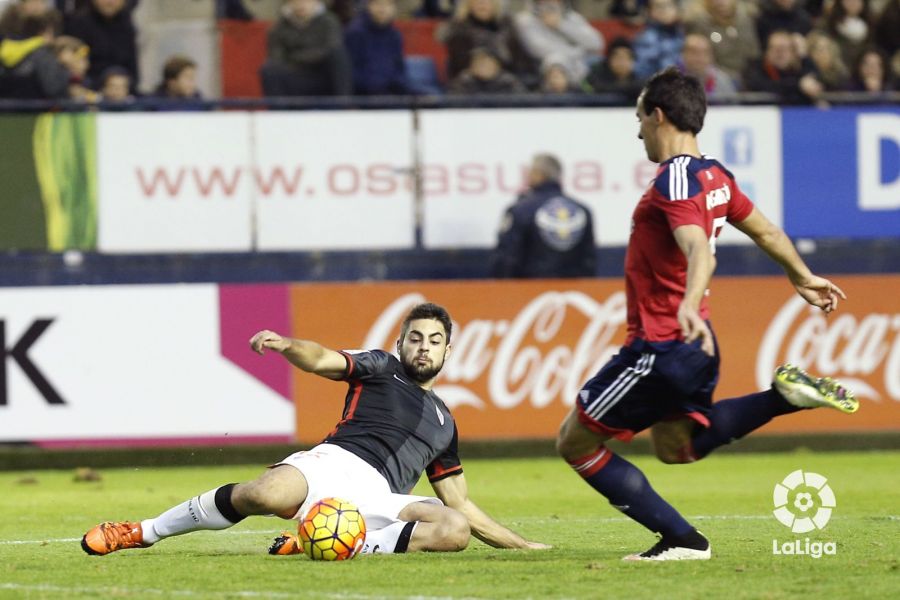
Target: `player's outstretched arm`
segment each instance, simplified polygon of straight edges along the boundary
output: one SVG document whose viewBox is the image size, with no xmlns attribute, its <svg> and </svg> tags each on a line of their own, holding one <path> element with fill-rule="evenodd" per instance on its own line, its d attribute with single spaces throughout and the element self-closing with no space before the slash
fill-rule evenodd
<svg viewBox="0 0 900 600">
<path fill-rule="evenodd" d="M 837 308 L 839 298 L 846 299 L 844 292 L 829 280 L 813 274 L 799 255 L 791 241 L 781 228 L 770 222 L 758 209 L 754 208 L 749 217 L 734 225 L 749 237 L 774 260 L 783 268 L 796 290 L 806 301 L 828 313 Z"/>
<path fill-rule="evenodd" d="M 546 544 L 530 541 L 495 521 L 469 499 L 465 477 L 461 473 L 432 483 L 435 493 L 448 507 L 458 510 L 467 518 L 473 535 L 488 545 L 498 548 L 523 549 L 546 549 L 552 547 Z"/>
<path fill-rule="evenodd" d="M 326 348 L 315 342 L 288 338 L 269 330 L 262 330 L 254 335 L 250 340 L 251 349 L 261 355 L 268 349 L 281 353 L 285 358 L 295 366 L 305 371 L 331 379 L 339 379 L 343 377 L 347 367 L 346 358 L 340 353 Z"/>
</svg>

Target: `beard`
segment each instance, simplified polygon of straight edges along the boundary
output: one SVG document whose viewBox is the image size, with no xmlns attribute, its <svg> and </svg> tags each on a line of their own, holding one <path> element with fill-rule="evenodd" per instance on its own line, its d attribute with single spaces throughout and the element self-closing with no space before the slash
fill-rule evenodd
<svg viewBox="0 0 900 600">
<path fill-rule="evenodd" d="M 430 363 L 430 364 L 421 365 L 404 360 L 401 361 L 405 374 L 412 380 L 417 383 L 424 383 L 435 377 L 440 371 L 443 365 L 443 361 L 439 364 Z"/>
</svg>

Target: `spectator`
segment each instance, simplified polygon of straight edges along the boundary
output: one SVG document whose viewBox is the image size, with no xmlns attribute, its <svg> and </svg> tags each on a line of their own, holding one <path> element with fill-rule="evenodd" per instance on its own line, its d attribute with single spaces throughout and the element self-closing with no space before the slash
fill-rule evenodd
<svg viewBox="0 0 900 600">
<path fill-rule="evenodd" d="M 808 55 L 815 69 L 816 78 L 822 83 L 826 91 L 841 91 L 846 90 L 849 83 L 849 72 L 842 59 L 839 47 L 835 41 L 826 34 L 814 31 L 809 34 L 807 41 Z"/>
<path fill-rule="evenodd" d="M 63 99 L 68 98 L 69 72 L 57 59 L 52 45 L 60 18 L 56 11 L 50 11 L 42 15 L 23 18 L 19 26 L 20 39 L 6 38 L 0 41 L 0 96 L 18 99 Z"/>
<path fill-rule="evenodd" d="M 403 52 L 403 42 L 400 32 L 392 25 L 396 12 L 396 0 L 367 0 L 365 8 L 351 23 L 345 31 L 345 44 L 349 55 L 352 68 L 354 93 L 358 95 L 376 95 L 405 94 L 409 92 L 409 84 L 406 73 Z"/>
<path fill-rule="evenodd" d="M 760 46 L 755 29 L 755 24 L 745 5 L 737 0 L 703 0 L 695 16 L 686 22 L 687 31 L 697 32 L 706 35 L 712 44 L 714 58 L 717 65 L 734 79 L 738 80 L 748 61 L 760 57 Z"/>
<path fill-rule="evenodd" d="M 815 77 L 813 67 L 810 61 L 801 58 L 797 47 L 795 34 L 786 30 L 776 30 L 770 34 L 763 57 L 750 63 L 744 75 L 744 82 L 747 90 L 773 93 L 777 96 L 779 104 L 808 104 L 819 99 L 824 88 Z"/>
<path fill-rule="evenodd" d="M 851 90 L 872 93 L 878 93 L 890 91 L 894 89 L 891 75 L 887 67 L 887 60 L 880 50 L 874 47 L 870 47 L 862 52 L 855 65 L 851 85 Z"/>
<path fill-rule="evenodd" d="M 125 103 L 133 101 L 134 97 L 131 93 L 132 83 L 128 71 L 121 67 L 109 67 L 101 76 L 99 89 L 102 101 L 110 103 Z"/>
<path fill-rule="evenodd" d="M 160 110 L 201 110 L 205 108 L 201 102 L 202 98 L 197 86 L 196 77 L 197 65 L 191 58 L 180 55 L 176 55 L 167 59 L 163 67 L 162 80 L 155 90 L 154 96 L 160 99 L 169 100 L 166 104 L 160 106 Z"/>
<path fill-rule="evenodd" d="M 90 4 L 65 20 L 64 32 L 68 35 L 79 39 L 86 43 L 90 49 L 91 55 L 90 67 L 88 71 L 88 78 L 92 81 L 99 81 L 102 73 L 112 66 L 124 67 L 129 72 L 132 82 L 139 82 L 136 38 L 137 32 L 132 21 L 132 13 L 135 3 L 128 3 L 124 0 L 91 0 Z"/>
<path fill-rule="evenodd" d="M 515 76 L 508 72 L 503 70 L 501 61 L 494 50 L 488 47 L 477 47 L 471 51 L 470 67 L 451 82 L 448 91 L 452 94 L 479 95 L 488 94 L 511 94 L 524 92 L 525 88 Z"/>
<path fill-rule="evenodd" d="M 285 0 L 280 17 L 268 34 L 268 59 L 259 72 L 265 96 L 292 96 L 349 95 L 352 90 L 352 73 L 349 58 L 343 43 L 343 37 L 340 22 L 335 16 L 326 10 L 322 0 Z"/>
<path fill-rule="evenodd" d="M 360 0 L 331 0 L 328 5 L 330 11 L 335 14 L 343 25 L 347 25 L 357 16 Z"/>
<path fill-rule="evenodd" d="M 631 44 L 625 37 L 618 37 L 608 46 L 606 61 L 595 64 L 586 80 L 587 85 L 594 93 L 610 93 L 621 94 L 626 104 L 634 104 L 639 96 L 642 86 L 642 82 L 637 76 L 634 70 L 635 62 L 635 55 Z"/>
<path fill-rule="evenodd" d="M 610 17 L 616 18 L 629 25 L 634 26 L 644 26 L 646 17 L 647 0 L 613 0 L 609 9 L 609 13 Z"/>
<path fill-rule="evenodd" d="M 521 12 L 514 17 L 514 25 L 517 38 L 527 53 L 540 65 L 549 59 L 563 63 L 576 80 L 581 81 L 588 73 L 588 58 L 602 51 L 603 47 L 603 39 L 597 30 L 582 16 L 560 0 L 534 0 L 532 8 Z"/>
<path fill-rule="evenodd" d="M 456 0 L 422 0 L 421 7 L 415 12 L 415 16 L 427 18 L 444 18 L 452 15 L 456 4 Z"/>
<path fill-rule="evenodd" d="M 842 58 L 845 64 L 855 64 L 859 56 L 869 43 L 873 36 L 869 0 L 835 0 L 826 15 L 824 28 L 825 32 L 836 41 L 840 49 Z M 894 34 L 900 37 L 900 29 Z"/>
<path fill-rule="evenodd" d="M 876 21 L 874 32 L 874 41 L 883 52 L 889 57 L 897 55 L 900 50 L 900 15 L 900 0 L 887 0 L 879 16 Z"/>
<path fill-rule="evenodd" d="M 57 59 L 67 70 L 69 74 L 68 97 L 72 99 L 93 103 L 99 99 L 98 94 L 89 88 L 85 80 L 89 67 L 89 49 L 81 40 L 68 36 L 59 36 L 53 42 L 54 53 Z"/>
<path fill-rule="evenodd" d="M 506 212 L 503 218 L 493 259 L 492 275 L 501 278 L 591 277 L 596 274 L 596 254 L 592 214 L 587 206 L 565 195 L 562 189 L 562 167 L 558 158 L 549 154 L 539 154 L 534 157 L 528 173 L 528 188 Z"/>
<path fill-rule="evenodd" d="M 812 22 L 810 17 L 798 0 L 763 0 L 757 20 L 757 29 L 758 39 L 761 45 L 765 45 L 771 33 L 777 30 L 786 31 L 795 35 L 795 43 L 801 44 L 812 28 Z M 805 46 L 797 45 L 801 54 L 805 54 Z"/>
<path fill-rule="evenodd" d="M 681 21 L 680 9 L 675 0 L 650 0 L 648 5 L 647 22 L 646 28 L 636 36 L 633 42 L 636 59 L 635 70 L 639 78 L 646 78 L 658 71 L 678 63 L 684 39 L 684 32 Z"/>
<path fill-rule="evenodd" d="M 571 74 L 565 64 L 550 59 L 543 64 L 542 69 L 542 82 L 540 92 L 547 94 L 571 94 L 582 93 L 583 91 Z"/>
<path fill-rule="evenodd" d="M 215 0 L 215 13 L 216 19 L 232 19 L 236 20 L 249 21 L 253 20 L 253 15 L 247 9 L 244 4 L 243 0 Z"/>
<path fill-rule="evenodd" d="M 447 76 L 452 80 L 468 67 L 472 49 L 479 46 L 494 48 L 505 69 L 513 69 L 513 61 L 512 50 L 514 33 L 511 19 L 505 13 L 501 0 L 462 0 L 458 5 L 453 18 L 440 35 L 447 48 Z"/>
<path fill-rule="evenodd" d="M 22 35 L 22 27 L 25 19 L 32 17 L 39 17 L 47 14 L 50 10 L 50 6 L 47 0 L 11 0 L 2 10 L 0 14 L 0 38 L 7 37 L 20 38 Z"/>
<path fill-rule="evenodd" d="M 708 99 L 718 100 L 729 97 L 734 97 L 737 92 L 737 88 L 731 77 L 715 65 L 712 44 L 708 37 L 700 33 L 686 34 L 679 67 L 682 72 L 692 76 L 703 84 Z"/>
</svg>

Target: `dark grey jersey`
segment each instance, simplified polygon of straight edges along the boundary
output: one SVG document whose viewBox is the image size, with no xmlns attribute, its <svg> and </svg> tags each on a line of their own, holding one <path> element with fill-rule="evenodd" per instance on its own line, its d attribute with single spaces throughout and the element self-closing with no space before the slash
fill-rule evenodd
<svg viewBox="0 0 900 600">
<path fill-rule="evenodd" d="M 446 406 L 432 391 L 426 391 L 408 379 L 399 360 L 381 349 L 363 352 L 342 352 L 348 362 L 344 378 L 350 385 L 345 401 L 342 419 L 323 442 L 342 447 L 363 459 L 384 476 L 394 493 L 409 493 L 427 468 L 430 482 L 463 472 L 457 449 L 458 434 L 455 422 Z"/>
</svg>

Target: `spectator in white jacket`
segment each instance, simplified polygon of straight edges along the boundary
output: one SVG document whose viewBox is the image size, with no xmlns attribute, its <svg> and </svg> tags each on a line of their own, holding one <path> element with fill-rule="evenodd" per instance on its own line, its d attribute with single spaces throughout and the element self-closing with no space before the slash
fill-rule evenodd
<svg viewBox="0 0 900 600">
<path fill-rule="evenodd" d="M 587 75 L 589 69 L 588 58 L 597 55 L 602 51 L 604 44 L 602 36 L 585 18 L 572 8 L 563 0 L 534 0 L 530 6 L 515 16 L 514 25 L 518 40 L 524 49 L 539 65 L 548 60 L 564 65 L 578 82 Z"/>
</svg>

